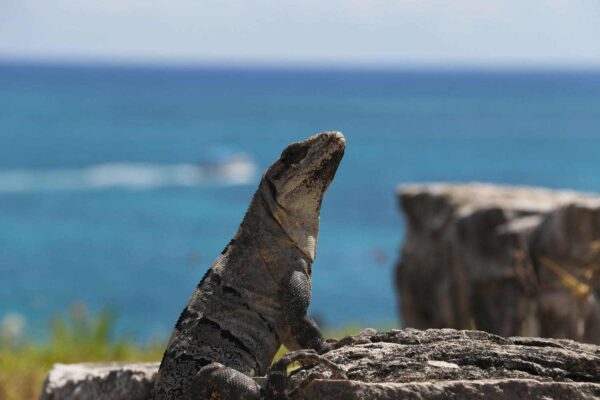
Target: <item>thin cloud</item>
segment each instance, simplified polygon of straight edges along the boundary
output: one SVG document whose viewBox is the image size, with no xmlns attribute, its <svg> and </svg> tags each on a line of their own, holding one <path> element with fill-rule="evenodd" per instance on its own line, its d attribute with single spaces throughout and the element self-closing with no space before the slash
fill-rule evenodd
<svg viewBox="0 0 600 400">
<path fill-rule="evenodd" d="M 467 65 L 480 64 L 600 65 L 600 47 L 596 44 L 600 33 L 600 2 L 593 0 L 456 0 L 451 2 L 439 0 L 310 0 L 294 3 L 271 0 L 152 1 L 142 0 L 60 0 L 53 2 L 38 0 L 0 1 L 0 59 L 12 57 L 165 62 L 259 62 L 343 63 L 396 64 L 411 63 Z"/>
</svg>

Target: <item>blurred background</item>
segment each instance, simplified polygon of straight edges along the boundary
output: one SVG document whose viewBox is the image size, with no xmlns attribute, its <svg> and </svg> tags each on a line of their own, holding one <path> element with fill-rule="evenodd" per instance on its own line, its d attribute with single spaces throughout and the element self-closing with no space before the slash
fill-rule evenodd
<svg viewBox="0 0 600 400">
<path fill-rule="evenodd" d="M 341 130 L 347 138 L 347 153 L 323 203 L 311 311 L 328 330 L 350 327 L 391 327 L 400 325 L 392 275 L 405 232 L 394 189 L 403 182 L 478 181 L 600 191 L 600 45 L 600 3 L 594 0 L 422 1 L 349 0 L 288 2 L 272 1 L 78 1 L 1 0 L 0 5 L 0 328 L 9 343 L 46 343 L 65 333 L 65 323 L 103 332 L 102 322 L 83 320 L 111 309 L 113 335 L 143 345 L 165 341 L 188 296 L 238 227 L 261 174 L 287 144 L 324 130 Z"/>
</svg>

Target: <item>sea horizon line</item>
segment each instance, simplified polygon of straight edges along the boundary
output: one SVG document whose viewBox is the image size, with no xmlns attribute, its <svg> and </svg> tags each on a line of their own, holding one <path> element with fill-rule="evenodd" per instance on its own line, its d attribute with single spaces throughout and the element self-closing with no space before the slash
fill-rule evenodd
<svg viewBox="0 0 600 400">
<path fill-rule="evenodd" d="M 538 64 L 478 64 L 474 63 L 454 64 L 430 63 L 403 63 L 317 62 L 313 63 L 284 61 L 274 62 L 239 61 L 224 60 L 188 61 L 127 60 L 113 59 L 89 59 L 5 57 L 0 56 L 0 68 L 84 69 L 146 70 L 169 71 L 233 71 L 280 72 L 330 72 L 353 73 L 387 73 L 426 74 L 431 73 L 444 74 L 579 74 L 600 75 L 600 65 Z"/>
</svg>

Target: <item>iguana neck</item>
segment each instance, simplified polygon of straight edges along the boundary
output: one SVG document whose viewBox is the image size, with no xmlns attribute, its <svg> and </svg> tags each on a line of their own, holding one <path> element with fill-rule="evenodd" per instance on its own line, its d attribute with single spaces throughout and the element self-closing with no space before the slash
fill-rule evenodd
<svg viewBox="0 0 600 400">
<path fill-rule="evenodd" d="M 240 234 L 251 234 L 256 236 L 256 238 L 270 238 L 277 237 L 289 240 L 290 244 L 296 248 L 312 262 L 315 257 L 319 226 L 319 204 L 311 208 L 316 211 L 311 215 L 303 215 L 293 214 L 286 210 L 276 203 L 269 187 L 265 181 L 261 181 L 259 187 L 252 200 L 241 226 L 241 230 Z"/>
</svg>

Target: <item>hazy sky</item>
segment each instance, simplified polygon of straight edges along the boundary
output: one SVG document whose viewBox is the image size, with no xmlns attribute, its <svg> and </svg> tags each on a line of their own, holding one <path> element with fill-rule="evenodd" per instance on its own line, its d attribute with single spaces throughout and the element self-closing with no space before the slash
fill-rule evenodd
<svg viewBox="0 0 600 400">
<path fill-rule="evenodd" d="M 33 58 L 64 60 L 179 63 L 228 63 L 379 64 L 480 65 L 499 66 L 526 65 L 600 67 L 600 0 L 299 0 L 179 0 L 163 1 L 139 0 L 0 0 L 0 59 Z"/>
</svg>

